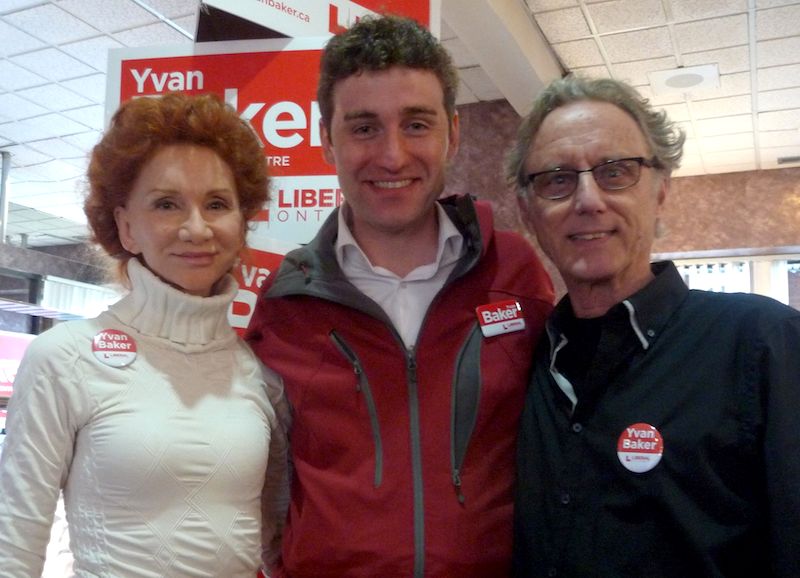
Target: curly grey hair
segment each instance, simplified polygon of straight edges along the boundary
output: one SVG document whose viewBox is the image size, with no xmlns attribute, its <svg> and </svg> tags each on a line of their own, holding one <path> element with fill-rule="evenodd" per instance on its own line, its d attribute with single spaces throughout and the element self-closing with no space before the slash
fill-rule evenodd
<svg viewBox="0 0 800 578">
<path fill-rule="evenodd" d="M 685 137 L 683 131 L 667 118 L 663 110 L 654 110 L 647 99 L 643 98 L 633 87 L 621 81 L 608 78 L 592 79 L 569 75 L 550 83 L 536 98 L 530 112 L 523 119 L 518 130 L 516 140 L 506 159 L 506 177 L 510 186 L 518 191 L 523 191 L 527 183 L 523 167 L 531 145 L 546 116 L 558 108 L 574 102 L 587 100 L 605 102 L 615 105 L 629 114 L 640 128 L 658 168 L 665 170 L 668 174 L 679 166 Z"/>
</svg>

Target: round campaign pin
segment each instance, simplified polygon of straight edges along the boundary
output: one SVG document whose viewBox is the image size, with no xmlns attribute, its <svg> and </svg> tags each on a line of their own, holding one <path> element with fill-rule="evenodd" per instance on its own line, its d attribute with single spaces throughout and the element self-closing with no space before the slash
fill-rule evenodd
<svg viewBox="0 0 800 578">
<path fill-rule="evenodd" d="M 113 367 L 124 367 L 132 363 L 135 359 L 137 355 L 137 347 L 133 338 L 123 331 L 112 329 L 103 329 L 94 336 L 92 343 L 92 350 L 94 355 L 100 362 Z"/>
<path fill-rule="evenodd" d="M 660 462 L 664 447 L 663 439 L 659 431 L 652 425 L 645 423 L 636 423 L 626 427 L 619 437 L 617 443 L 617 451 L 618 459 L 625 468 L 634 473 L 643 473 L 652 470 Z"/>
</svg>

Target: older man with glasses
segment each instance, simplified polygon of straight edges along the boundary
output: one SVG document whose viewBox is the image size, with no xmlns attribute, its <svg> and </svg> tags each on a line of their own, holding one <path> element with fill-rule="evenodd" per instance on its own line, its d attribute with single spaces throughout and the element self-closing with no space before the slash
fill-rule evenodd
<svg viewBox="0 0 800 578">
<path fill-rule="evenodd" d="M 591 80 L 569 77 L 555 81 L 539 96 L 521 126 L 506 172 L 518 192 L 522 216 L 562 275 L 568 291 L 547 323 L 548 339 L 541 342 L 525 404 L 518 447 L 514 561 L 517 576 L 610 577 L 667 577 L 800 576 L 800 312 L 762 296 L 689 291 L 672 262 L 650 263 L 650 253 L 670 186 L 670 174 L 680 161 L 684 135 L 626 84 L 610 79 Z"/>
</svg>

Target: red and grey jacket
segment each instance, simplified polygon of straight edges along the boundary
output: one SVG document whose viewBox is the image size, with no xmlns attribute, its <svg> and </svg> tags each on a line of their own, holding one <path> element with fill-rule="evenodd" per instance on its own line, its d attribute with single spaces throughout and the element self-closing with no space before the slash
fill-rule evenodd
<svg viewBox="0 0 800 578">
<path fill-rule="evenodd" d="M 493 231 L 490 207 L 463 196 L 440 201 L 464 237 L 465 251 L 458 265 L 428 309 L 415 347 L 407 348 L 383 310 L 346 280 L 334 256 L 338 217 L 333 213 L 310 245 L 287 254 L 277 274 L 264 285 L 246 338 L 262 360 L 282 375 L 293 418 L 289 436 L 294 475 L 281 561 L 271 576 L 295 578 L 394 577 L 502 578 L 510 575 L 515 440 L 534 348 L 553 303 L 553 285 L 528 242 L 516 233 Z M 525 329 L 484 337 L 479 323 L 477 307 L 512 300 L 520 304 Z"/>
</svg>

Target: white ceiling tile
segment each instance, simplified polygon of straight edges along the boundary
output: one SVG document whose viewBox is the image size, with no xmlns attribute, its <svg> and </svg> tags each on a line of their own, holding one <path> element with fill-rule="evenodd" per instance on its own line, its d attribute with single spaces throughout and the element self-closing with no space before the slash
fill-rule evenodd
<svg viewBox="0 0 800 578">
<path fill-rule="evenodd" d="M 601 37 L 600 41 L 605 48 L 611 62 L 625 62 L 660 58 L 673 55 L 673 49 L 669 31 L 665 26 L 657 28 L 611 35 Z"/>
<path fill-rule="evenodd" d="M 683 121 L 685 122 L 675 123 L 675 124 L 680 131 L 684 134 L 687 139 L 695 139 L 696 135 L 694 127 L 692 123 L 687 121 Z"/>
<path fill-rule="evenodd" d="M 456 67 L 459 68 L 464 68 L 478 66 L 480 64 L 463 41 L 457 38 L 454 38 L 450 40 L 443 41 L 442 44 L 450 54 Z"/>
<path fill-rule="evenodd" d="M 28 120 L 22 120 L 18 121 L 0 124 L 0 137 L 4 138 L 12 142 L 26 142 L 32 140 L 38 140 L 50 137 L 52 134 L 48 131 L 46 131 L 35 125 L 30 124 Z"/>
<path fill-rule="evenodd" d="M 591 18 L 600 34 L 623 31 L 631 29 L 664 25 L 666 21 L 661 0 L 612 0 L 612 1 L 588 5 L 587 9 Z"/>
<path fill-rule="evenodd" d="M 642 97 L 647 99 L 652 105 L 657 106 L 672 104 L 684 103 L 686 99 L 685 95 L 676 93 L 657 95 L 653 92 L 652 87 L 648 85 L 640 85 L 635 87 Z"/>
<path fill-rule="evenodd" d="M 82 150 L 80 151 L 81 155 L 77 157 L 69 158 L 71 157 L 62 157 L 62 160 L 66 163 L 76 168 L 79 174 L 83 175 L 87 172 L 89 161 L 89 155 Z"/>
<path fill-rule="evenodd" d="M 694 167 L 703 167 L 699 146 L 696 140 L 688 136 L 684 143 L 680 167 L 680 174 L 685 174 L 687 170 L 694 170 Z"/>
<path fill-rule="evenodd" d="M 746 12 L 748 8 L 748 0 L 671 0 L 670 5 L 675 22 L 684 22 L 690 20 L 696 20 L 717 17 Z"/>
<path fill-rule="evenodd" d="M 196 15 L 198 8 L 198 0 L 145 0 L 144 3 L 153 8 L 158 13 L 168 18 L 173 19 L 180 16 L 191 15 Z"/>
<path fill-rule="evenodd" d="M 692 110 L 693 114 L 696 119 L 703 119 L 746 114 L 751 111 L 751 97 L 748 95 L 713 99 L 699 101 L 692 102 Z"/>
<path fill-rule="evenodd" d="M 747 133 L 730 134 L 717 136 L 703 137 L 700 142 L 704 153 L 711 152 L 717 152 L 733 150 L 752 149 L 755 145 L 752 131 Z"/>
<path fill-rule="evenodd" d="M 748 22 L 746 14 L 730 16 L 675 25 L 675 32 L 679 48 L 682 53 L 687 53 L 710 50 L 748 44 Z"/>
<path fill-rule="evenodd" d="M 102 135 L 101 131 L 88 131 L 83 133 L 69 135 L 61 138 L 63 140 L 83 151 L 86 154 L 98 143 Z"/>
<path fill-rule="evenodd" d="M 45 107 L 50 111 L 57 110 L 63 110 L 87 105 L 91 102 L 82 96 L 71 91 L 56 83 L 51 83 L 36 87 L 19 91 L 17 94 L 21 97 Z"/>
<path fill-rule="evenodd" d="M 568 8 L 566 9 L 537 14 L 535 18 L 549 42 L 554 43 L 562 42 L 584 38 L 590 35 L 591 32 L 582 12 L 579 8 Z"/>
<path fill-rule="evenodd" d="M 768 8 L 780 6 L 790 4 L 796 3 L 798 0 L 756 0 L 756 8 Z"/>
<path fill-rule="evenodd" d="M 761 161 L 763 169 L 769 169 L 793 167 L 799 166 L 796 164 L 779 164 L 778 159 L 785 157 L 793 157 L 800 156 L 800 146 L 788 147 L 765 148 L 761 150 Z"/>
<path fill-rule="evenodd" d="M 800 130 L 800 111 L 796 110 L 781 110 L 783 111 L 761 112 L 758 115 L 758 126 L 761 131 L 774 131 L 790 129 L 795 129 Z"/>
<path fill-rule="evenodd" d="M 655 107 L 658 109 L 664 110 L 671 121 L 676 122 L 681 122 L 691 120 L 688 107 L 685 103 L 680 103 L 678 104 L 671 104 Z"/>
<path fill-rule="evenodd" d="M 611 76 L 607 66 L 593 66 L 570 69 L 577 76 L 581 76 L 585 78 L 608 78 Z"/>
<path fill-rule="evenodd" d="M 4 59 L 0 61 L 0 87 L 8 91 L 13 91 L 45 83 L 47 81 L 40 76 L 21 67 L 7 60 Z"/>
<path fill-rule="evenodd" d="M 795 64 L 758 69 L 757 75 L 758 90 L 764 91 L 771 90 L 775 90 L 800 85 L 800 63 Z"/>
<path fill-rule="evenodd" d="M 173 21 L 175 25 L 179 26 L 185 33 L 186 36 L 191 39 L 194 39 L 196 34 L 197 28 L 197 16 L 187 16 L 185 17 L 176 19 Z"/>
<path fill-rule="evenodd" d="M 13 27 L 4 22 L 0 21 L 0 56 L 4 56 L 17 54 L 43 47 L 45 44 L 41 41 L 28 34 Z"/>
<path fill-rule="evenodd" d="M 529 7 L 534 13 L 551 10 L 575 6 L 578 6 L 578 0 L 526 0 Z"/>
<path fill-rule="evenodd" d="M 700 135 L 705 137 L 725 135 L 745 132 L 753 130 L 753 116 L 749 115 L 741 115 L 709 119 L 700 119 L 695 122 L 696 129 Z"/>
<path fill-rule="evenodd" d="M 145 10 L 135 3 L 127 0 L 61 0 L 59 6 L 95 28 L 105 32 L 115 32 L 129 28 L 146 25 L 158 20 L 153 14 Z"/>
<path fill-rule="evenodd" d="M 47 42 L 55 44 L 69 42 L 91 37 L 98 34 L 97 30 L 53 4 L 45 4 L 33 8 L 4 16 L 7 21 L 28 33 Z"/>
<path fill-rule="evenodd" d="M 729 74 L 748 71 L 750 70 L 750 65 L 749 48 L 745 45 L 715 50 L 699 52 L 688 54 L 683 54 L 683 65 L 688 66 L 714 64 L 718 65 L 720 74 Z"/>
<path fill-rule="evenodd" d="M 706 163 L 712 165 L 744 165 L 755 162 L 755 152 L 753 148 L 736 151 L 729 151 L 713 152 L 704 153 L 703 158 Z"/>
<path fill-rule="evenodd" d="M 594 39 L 581 40 L 555 44 L 553 47 L 561 62 L 569 69 L 600 65 L 604 64 L 603 58 Z"/>
<path fill-rule="evenodd" d="M 683 166 L 683 165 L 676 170 L 672 172 L 672 177 L 676 178 L 703 175 L 707 173 L 707 172 L 702 164 L 692 164 L 694 165 Z"/>
<path fill-rule="evenodd" d="M 751 76 L 749 72 L 744 72 L 742 73 L 720 75 L 721 93 L 725 96 L 733 96 L 746 94 L 750 94 L 752 90 L 751 81 Z"/>
<path fill-rule="evenodd" d="M 92 67 L 97 70 L 105 72 L 107 70 L 108 54 L 109 50 L 122 47 L 120 43 L 111 37 L 103 35 L 97 37 L 68 44 L 62 45 L 61 49 L 68 54 Z"/>
<path fill-rule="evenodd" d="M 758 111 L 770 111 L 792 109 L 800 109 L 800 87 L 773 91 L 761 92 L 758 93 Z"/>
<path fill-rule="evenodd" d="M 800 51 L 800 36 L 792 36 L 794 37 L 764 41 L 757 42 L 757 60 L 759 68 L 792 64 L 797 62 Z"/>
<path fill-rule="evenodd" d="M 614 64 L 610 67 L 615 78 L 625 81 L 635 86 L 649 85 L 648 72 L 656 70 L 667 70 L 675 68 L 677 64 L 673 56 L 664 58 Z"/>
<path fill-rule="evenodd" d="M 41 216 L 39 212 L 34 210 L 14 203 L 9 205 L 9 214 L 19 223 L 23 223 L 34 222 L 40 220 Z"/>
<path fill-rule="evenodd" d="M 123 45 L 135 47 L 141 46 L 181 44 L 186 44 L 191 43 L 191 39 L 178 32 L 173 28 L 163 23 L 157 23 L 113 34 L 115 38 L 120 41 Z"/>
<path fill-rule="evenodd" d="M 37 166 L 37 171 L 45 177 L 43 178 L 53 181 L 63 181 L 82 176 L 77 169 L 73 166 L 60 160 L 51 160 Z"/>
<path fill-rule="evenodd" d="M 24 145 L 15 145 L 4 149 L 11 154 L 11 160 L 12 174 L 9 176 L 15 178 L 19 176 L 22 167 L 39 164 L 48 160 L 47 156 Z"/>
<path fill-rule="evenodd" d="M 29 144 L 30 148 L 50 157 L 65 159 L 68 158 L 81 158 L 85 156 L 84 151 L 68 143 L 61 139 L 54 138 L 40 141 L 36 141 Z"/>
<path fill-rule="evenodd" d="M 793 36 L 798 34 L 798 24 L 800 24 L 800 4 L 796 4 L 789 6 L 757 11 L 756 16 L 756 39 L 763 40 Z"/>
<path fill-rule="evenodd" d="M 731 96 L 748 95 L 751 93 L 751 81 L 749 73 L 737 73 L 735 74 L 721 75 L 719 79 L 719 86 L 705 89 L 694 89 L 691 91 L 692 97 L 695 101 L 712 99 Z"/>
<path fill-rule="evenodd" d="M 63 81 L 60 84 L 66 88 L 75 92 L 96 103 L 104 103 L 106 94 L 106 74 L 100 73 L 84 77 Z"/>
<path fill-rule="evenodd" d="M 800 131 L 794 130 L 784 130 L 782 131 L 763 131 L 758 133 L 759 143 L 762 148 L 766 148 L 787 147 L 791 146 L 800 147 Z"/>
<path fill-rule="evenodd" d="M 33 118 L 17 123 L 19 131 L 19 136 L 25 135 L 25 141 L 43 140 L 47 138 L 64 136 L 69 134 L 85 132 L 87 127 L 69 119 L 59 114 L 49 114 L 42 116 Z M 27 135 L 24 131 L 30 131 Z M 14 140 L 23 141 L 20 138 Z M 0 130 L 4 129 L 0 125 Z"/>
<path fill-rule="evenodd" d="M 4 93 L 0 95 L 0 123 L 4 123 L 16 119 L 23 119 L 43 114 L 48 111 L 44 108 L 22 97 L 12 93 Z"/>
<path fill-rule="evenodd" d="M 463 81 L 459 81 L 459 88 L 457 93 L 456 102 L 457 106 L 475 103 L 479 102 L 479 100 L 466 85 Z"/>
<path fill-rule="evenodd" d="M 462 69 L 460 72 L 460 77 L 474 95 L 481 100 L 496 100 L 504 97 L 494 84 L 486 72 L 480 67 L 472 67 L 474 68 Z"/>
<path fill-rule="evenodd" d="M 66 111 L 62 112 L 64 116 L 95 130 L 103 130 L 105 122 L 105 107 L 102 105 L 92 105 L 90 106 Z"/>
<path fill-rule="evenodd" d="M 60 80 L 87 75 L 97 71 L 87 65 L 54 48 L 49 48 L 16 56 L 10 58 L 14 63 L 31 71 L 45 78 L 53 80 Z"/>
<path fill-rule="evenodd" d="M 4 13 L 8 13 L 12 12 L 32 6 L 41 2 L 41 0 L 2 0 L 2 3 L 0 3 L 0 14 Z"/>
</svg>

